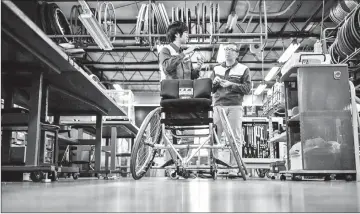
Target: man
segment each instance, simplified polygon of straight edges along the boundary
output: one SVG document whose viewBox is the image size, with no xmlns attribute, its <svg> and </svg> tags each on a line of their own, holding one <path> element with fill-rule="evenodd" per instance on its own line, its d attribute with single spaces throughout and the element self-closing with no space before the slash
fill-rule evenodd
<svg viewBox="0 0 360 214">
<path fill-rule="evenodd" d="M 194 51 L 198 47 L 192 46 L 187 49 L 183 51 L 181 46 L 186 44 L 188 40 L 188 29 L 184 22 L 176 21 L 169 26 L 167 32 L 167 36 L 170 43 L 161 49 L 159 56 L 161 76 L 161 79 L 198 79 L 200 70 L 204 59 L 198 59 L 196 68 L 193 68 L 192 63 L 190 59 Z"/>
<path fill-rule="evenodd" d="M 218 139 L 220 139 L 224 129 L 220 119 L 220 113 L 221 109 L 224 109 L 235 136 L 236 143 L 240 149 L 240 153 L 242 153 L 242 128 L 243 106 L 242 108 L 243 97 L 250 92 L 250 82 L 249 69 L 248 67 L 237 62 L 237 58 L 239 53 L 239 49 L 237 45 L 233 43 L 231 43 L 225 47 L 225 62 L 219 65 L 215 66 L 212 74 L 213 84 L 214 123 L 217 128 L 217 133 Z M 236 176 L 238 170 L 229 170 L 229 176 Z M 237 165 L 235 158 L 230 156 L 230 165 Z M 217 157 L 217 153 L 215 150 L 215 157 Z"/>
<path fill-rule="evenodd" d="M 183 51 L 181 46 L 186 44 L 188 40 L 188 29 L 184 22 L 176 21 L 169 26 L 167 30 L 167 36 L 170 43 L 162 48 L 159 54 L 159 59 L 160 63 L 159 65 L 161 73 L 161 80 L 168 79 L 195 79 L 199 78 L 200 69 L 203 63 L 204 58 L 199 58 L 197 61 L 197 65 L 194 69 L 191 61 L 191 57 L 197 47 L 196 46 L 192 46 Z M 182 157 L 187 156 L 189 151 L 186 149 L 182 149 L 178 152 Z M 171 159 L 162 166 L 166 166 L 172 164 Z M 176 153 L 171 150 L 171 156 L 176 157 Z M 193 142 L 187 142 L 192 144 Z"/>
</svg>

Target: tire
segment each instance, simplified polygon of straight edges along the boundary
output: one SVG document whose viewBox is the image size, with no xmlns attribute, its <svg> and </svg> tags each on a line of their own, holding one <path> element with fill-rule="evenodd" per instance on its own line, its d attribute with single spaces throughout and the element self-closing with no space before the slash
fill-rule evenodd
<svg viewBox="0 0 360 214">
<path fill-rule="evenodd" d="M 243 180 L 246 180 L 246 174 L 245 172 L 247 171 L 245 166 L 243 162 L 240 157 L 241 152 L 235 142 L 235 138 L 233 134 L 227 118 L 224 110 L 222 108 L 221 111 L 222 112 L 220 115 L 221 120 L 224 127 L 224 130 L 228 139 L 230 146 L 234 156 L 240 172 L 242 176 Z"/>
<path fill-rule="evenodd" d="M 145 144 L 145 140 L 148 140 L 147 144 L 148 143 L 154 144 L 158 144 L 161 139 L 160 108 L 156 108 L 147 115 L 143 122 L 137 135 L 135 139 L 134 146 L 131 154 L 130 165 L 130 170 L 132 177 L 136 180 L 141 179 L 146 173 L 151 166 L 152 163 L 155 156 L 156 152 L 151 146 Z M 145 151 L 146 149 L 148 153 L 147 157 L 144 162 L 139 164 L 139 167 L 137 163 L 138 155 L 139 151 Z"/>
</svg>

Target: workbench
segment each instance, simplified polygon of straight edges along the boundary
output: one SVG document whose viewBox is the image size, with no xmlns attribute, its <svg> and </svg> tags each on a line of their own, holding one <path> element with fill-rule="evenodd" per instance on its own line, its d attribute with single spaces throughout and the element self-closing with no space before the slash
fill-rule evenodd
<svg viewBox="0 0 360 214">
<path fill-rule="evenodd" d="M 80 67 L 65 53 L 32 21 L 11 1 L 2 1 L 2 72 L 2 97 L 4 97 L 4 109 L 13 108 L 14 103 L 30 110 L 27 115 L 21 115 L 19 125 L 27 124 L 28 140 L 25 165 L 18 169 L 21 171 L 30 171 L 35 168 L 40 168 L 38 158 L 40 139 L 40 123 L 46 120 L 47 116 L 54 116 L 54 124 L 59 125 L 60 116 L 73 116 L 75 115 L 96 116 L 95 128 L 96 132 L 95 146 L 96 156 L 95 170 L 100 170 L 101 154 L 101 139 L 103 135 L 103 116 L 125 116 L 125 114 L 107 94 L 101 86 L 90 78 L 88 74 Z M 8 166 L 2 165 L 2 171 L 11 171 L 15 169 L 14 166 L 9 165 L 9 151 L 10 147 L 11 131 L 3 131 L 2 154 L 2 163 Z M 43 169 L 48 172 L 56 170 L 56 167 L 51 166 L 47 166 Z M 2 125 L 6 122 L 2 118 Z"/>
</svg>

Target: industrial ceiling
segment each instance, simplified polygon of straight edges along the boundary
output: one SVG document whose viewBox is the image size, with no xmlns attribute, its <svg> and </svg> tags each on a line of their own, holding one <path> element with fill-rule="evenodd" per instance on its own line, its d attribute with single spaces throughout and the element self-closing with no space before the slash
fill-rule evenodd
<svg viewBox="0 0 360 214">
<path fill-rule="evenodd" d="M 117 37 L 115 42 L 113 43 L 114 49 L 110 51 L 105 51 L 95 46 L 83 47 L 87 55 L 80 61 L 92 72 L 98 75 L 101 81 L 105 82 L 118 83 L 124 88 L 133 90 L 134 93 L 141 92 L 158 92 L 160 76 L 158 66 L 158 53 L 154 46 L 136 44 L 134 37 L 128 37 L 135 32 L 135 28 L 138 12 L 142 4 L 148 4 L 150 1 L 112 1 L 116 11 Z M 241 46 L 241 50 L 239 61 L 249 67 L 251 71 L 251 77 L 254 89 L 263 80 L 269 70 L 273 67 L 277 65 L 277 60 L 295 38 L 301 45 L 298 51 L 311 51 L 314 43 L 320 38 L 322 15 L 324 16 L 323 28 L 336 26 L 328 17 L 330 8 L 334 5 L 335 1 L 307 0 L 299 0 L 295 1 L 289 0 L 266 1 L 268 39 L 263 54 L 265 60 L 261 61 L 261 53 L 253 53 L 247 44 Z M 221 23 L 220 32 L 224 32 L 228 14 L 234 7 L 239 18 L 233 33 L 259 33 L 265 25 L 263 20 L 261 26 L 259 17 L 247 18 L 243 21 L 249 2 L 251 11 L 259 11 L 259 1 L 254 0 L 248 1 L 224 0 L 226 1 L 211 1 L 220 4 L 220 21 Z M 219 44 L 207 42 L 197 43 L 200 47 L 201 54 L 205 57 L 206 64 L 212 65 L 216 64 L 216 55 Z M 198 3 L 209 3 L 209 1 L 198 2 L 200 1 L 155 1 L 164 4 L 167 14 L 171 14 L 172 7 L 186 7 L 192 9 Z M 62 2 L 56 2 L 66 17 L 70 18 L 71 7 L 78 3 L 76 1 Z M 90 7 L 96 7 L 99 2 L 93 1 L 88 1 Z M 283 15 L 271 16 L 271 13 L 281 12 L 284 11 Z M 232 37 L 227 41 L 239 41 L 239 39 Z M 324 14 L 322 12 L 324 2 Z"/>
</svg>

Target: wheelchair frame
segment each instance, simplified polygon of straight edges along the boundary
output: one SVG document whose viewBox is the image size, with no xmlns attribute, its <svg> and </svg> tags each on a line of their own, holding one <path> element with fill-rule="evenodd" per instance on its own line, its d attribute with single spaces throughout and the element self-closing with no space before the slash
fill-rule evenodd
<svg viewBox="0 0 360 214">
<path fill-rule="evenodd" d="M 195 170 L 210 169 L 210 174 L 214 180 L 217 178 L 217 169 L 223 169 L 238 168 L 243 179 L 246 180 L 247 169 L 240 155 L 241 152 L 235 142 L 235 138 L 226 115 L 224 109 L 221 110 L 220 118 L 224 128 L 224 131 L 229 143 L 228 145 L 220 145 L 220 141 L 217 137 L 214 125 L 211 121 L 208 125 L 194 126 L 169 126 L 163 122 L 160 122 L 161 127 L 157 127 L 157 131 L 155 135 L 163 135 L 155 137 L 155 142 L 149 143 L 143 142 L 143 145 L 148 146 L 153 149 L 148 157 L 147 156 L 146 163 L 139 170 L 135 170 L 137 158 L 137 154 L 140 149 L 141 144 L 144 138 L 148 140 L 150 136 L 144 136 L 147 125 L 151 124 L 151 118 L 155 115 L 161 113 L 161 119 L 166 119 L 166 113 L 161 111 L 161 106 L 148 114 L 140 128 L 137 136 L 135 142 L 131 156 L 130 170 L 134 179 L 139 179 L 145 175 L 145 174 L 150 168 L 155 169 L 176 169 L 169 175 L 173 178 L 178 178 L 179 175 L 185 178 L 190 178 L 189 170 Z M 175 145 L 166 135 L 166 130 L 174 130 L 186 130 L 203 130 L 208 129 L 210 134 L 201 134 L 183 135 L 171 134 L 172 138 L 181 139 L 191 137 L 206 137 L 207 139 L 199 145 Z M 165 149 L 175 151 L 176 157 L 169 151 L 171 158 L 176 166 L 160 167 L 153 167 L 153 160 L 157 151 L 162 149 Z M 213 149 L 230 149 L 234 156 L 238 166 L 233 167 L 213 157 Z M 209 149 L 210 167 L 201 167 L 188 165 L 190 161 L 201 149 Z M 185 156 L 183 159 L 177 149 L 196 149 L 189 157 Z M 208 118 L 213 119 L 213 111 L 208 111 Z M 224 167 L 217 167 L 217 163 L 226 166 Z M 217 141 L 217 145 L 213 144 Z"/>
</svg>

